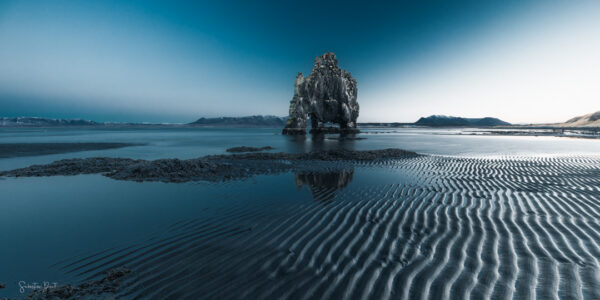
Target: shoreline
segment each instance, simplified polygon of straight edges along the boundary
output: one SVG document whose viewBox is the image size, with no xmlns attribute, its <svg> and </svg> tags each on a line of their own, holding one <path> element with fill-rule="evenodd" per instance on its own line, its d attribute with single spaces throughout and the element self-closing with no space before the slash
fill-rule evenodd
<svg viewBox="0 0 600 300">
<path fill-rule="evenodd" d="M 470 135 L 507 136 L 540 136 L 569 137 L 589 139 L 593 139 L 600 138 L 600 127 L 575 127 L 536 125 L 468 126 L 422 126 L 411 123 L 358 123 L 358 130 L 389 129 L 397 129 L 401 128 L 410 129 L 457 129 L 476 133 Z M 39 129 L 52 130 L 77 129 L 100 130 L 104 129 L 109 130 L 140 129 L 239 129 L 247 128 L 258 129 L 279 129 L 279 127 L 273 126 L 252 125 L 248 126 L 232 125 L 202 125 L 180 124 L 98 124 L 100 125 L 56 126 L 0 126 L 0 130 L 4 129 L 9 130 L 34 130 Z M 326 132 L 309 132 L 314 135 L 338 134 L 339 130 L 324 131 Z M 370 131 L 361 131 L 360 134 L 370 134 Z M 309 135 L 308 131 L 301 135 Z"/>
</svg>

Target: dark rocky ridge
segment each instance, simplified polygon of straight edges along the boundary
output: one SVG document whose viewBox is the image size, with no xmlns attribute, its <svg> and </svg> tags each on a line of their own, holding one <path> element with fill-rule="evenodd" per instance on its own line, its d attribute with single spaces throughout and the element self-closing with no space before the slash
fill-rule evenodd
<svg viewBox="0 0 600 300">
<path fill-rule="evenodd" d="M 359 106 L 357 100 L 357 82 L 348 71 L 339 68 L 337 58 L 334 53 L 329 52 L 315 58 L 314 64 L 311 74 L 305 78 L 301 72 L 296 76 L 294 96 L 290 102 L 289 115 L 283 134 L 306 134 L 307 118 L 311 121 L 311 133 L 319 133 L 323 131 L 327 123 L 332 123 L 340 126 L 334 131 L 343 132 L 358 132 L 356 122 L 359 112 Z"/>
<path fill-rule="evenodd" d="M 105 157 L 61 160 L 45 165 L 34 165 L 24 168 L 0 172 L 0 176 L 13 177 L 28 177 L 91 174 L 100 174 L 118 180 L 175 182 L 202 181 L 222 181 L 246 178 L 257 175 L 296 171 L 306 172 L 321 171 L 325 167 L 347 167 L 353 162 L 407 158 L 419 156 L 416 153 L 399 149 L 384 149 L 382 150 L 356 151 L 344 150 L 313 152 L 297 154 L 283 153 L 253 153 L 226 155 L 211 155 L 198 158 L 185 160 L 173 159 L 162 159 L 150 161 L 125 158 L 111 158 Z"/>
</svg>

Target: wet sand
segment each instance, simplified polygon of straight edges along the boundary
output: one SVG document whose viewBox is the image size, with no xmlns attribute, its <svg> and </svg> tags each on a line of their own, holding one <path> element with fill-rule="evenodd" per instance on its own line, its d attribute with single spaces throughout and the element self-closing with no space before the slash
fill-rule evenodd
<svg viewBox="0 0 600 300">
<path fill-rule="evenodd" d="M 117 296 L 124 298 L 284 299 L 600 299 L 600 158 L 583 156 L 555 157 L 458 158 L 438 156 L 413 156 L 397 159 L 352 161 L 354 172 L 383 169 L 390 173 L 407 175 L 415 179 L 414 184 L 404 182 L 346 186 L 349 174 L 342 176 L 327 175 L 330 183 L 319 186 L 318 177 L 305 175 L 295 178 L 302 184 L 311 184 L 315 200 L 328 200 L 296 204 L 277 211 L 265 211 L 259 207 L 231 207 L 230 211 L 210 219 L 185 220 L 171 225 L 168 237 L 116 249 L 110 249 L 61 263 L 59 267 L 69 274 L 87 280 L 97 278 L 108 270 L 125 265 L 132 270 L 131 275 L 123 277 Z"/>
</svg>

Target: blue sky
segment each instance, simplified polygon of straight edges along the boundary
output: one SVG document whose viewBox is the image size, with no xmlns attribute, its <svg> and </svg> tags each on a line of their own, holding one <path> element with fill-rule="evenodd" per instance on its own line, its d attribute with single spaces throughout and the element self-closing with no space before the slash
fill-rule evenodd
<svg viewBox="0 0 600 300">
<path fill-rule="evenodd" d="M 542 122 L 563 121 L 573 116 L 599 110 L 600 87 L 600 6 L 597 1 L 332 1 L 162 1 L 0 1 L 0 115 L 80 118 L 107 121 L 188 122 L 203 116 L 237 116 L 259 114 L 286 115 L 296 72 L 310 73 L 314 57 L 328 51 L 336 52 L 341 65 L 355 76 L 358 82 L 361 111 L 359 121 L 392 121 L 409 122 L 429 114 L 446 114 L 470 117 L 493 116 L 512 122 Z"/>
</svg>

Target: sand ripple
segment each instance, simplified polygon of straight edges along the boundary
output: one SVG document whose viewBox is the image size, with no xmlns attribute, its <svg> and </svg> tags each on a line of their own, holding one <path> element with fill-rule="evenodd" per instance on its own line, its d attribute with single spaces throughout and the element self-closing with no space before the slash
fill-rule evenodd
<svg viewBox="0 0 600 300">
<path fill-rule="evenodd" d="M 548 299 L 600 299 L 600 159 L 592 157 L 549 157 L 463 158 L 424 156 L 409 159 L 355 163 L 356 173 L 384 168 L 392 179 L 396 173 L 413 178 L 414 182 L 385 183 L 370 185 L 354 182 L 342 190 L 334 185 L 311 189 L 315 198 L 328 200 L 293 204 L 276 211 L 262 209 L 258 206 L 235 207 L 217 218 L 182 221 L 172 226 L 168 236 L 120 249 L 113 249 L 61 263 L 60 268 L 82 280 L 94 278 L 106 270 L 123 265 L 133 270 L 132 274 L 123 284 L 121 295 L 128 298 L 183 299 Z"/>
</svg>

